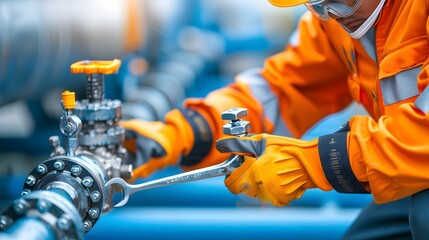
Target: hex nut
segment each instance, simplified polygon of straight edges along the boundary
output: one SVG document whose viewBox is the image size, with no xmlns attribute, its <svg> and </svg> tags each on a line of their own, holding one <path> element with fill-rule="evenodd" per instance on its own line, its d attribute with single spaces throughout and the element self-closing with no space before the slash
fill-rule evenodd
<svg viewBox="0 0 429 240">
<path fill-rule="evenodd" d="M 8 228 L 13 222 L 13 220 L 9 217 L 5 215 L 1 215 L 3 216 L 0 216 L 0 230 L 4 230 Z"/>
<path fill-rule="evenodd" d="M 89 216 L 93 219 L 95 219 L 99 217 L 99 209 L 95 208 L 91 208 L 88 212 Z"/>
<path fill-rule="evenodd" d="M 51 147 L 55 147 L 59 146 L 60 142 L 59 137 L 57 136 L 52 136 L 50 137 L 49 138 L 49 143 Z"/>
<path fill-rule="evenodd" d="M 21 196 L 23 196 L 27 195 L 31 193 L 31 190 L 27 189 L 23 189 L 21 193 Z"/>
<path fill-rule="evenodd" d="M 82 184 L 86 187 L 90 188 L 93 184 L 93 179 L 91 177 L 87 176 L 82 180 Z"/>
<path fill-rule="evenodd" d="M 92 223 L 88 220 L 85 220 L 83 223 L 84 229 L 86 232 L 90 231 L 92 227 Z"/>
<path fill-rule="evenodd" d="M 242 123 L 237 126 L 233 126 L 230 124 L 228 124 L 224 125 L 223 129 L 223 133 L 229 135 L 238 135 L 247 133 L 250 128 L 250 123 L 246 121 L 242 121 Z"/>
<path fill-rule="evenodd" d="M 13 209 L 17 215 L 24 215 L 27 211 L 29 207 L 27 202 L 26 201 L 22 199 L 19 199 L 15 201 L 13 205 Z"/>
<path fill-rule="evenodd" d="M 36 179 L 33 175 L 29 175 L 26 179 L 26 184 L 30 186 L 34 186 L 36 183 Z"/>
<path fill-rule="evenodd" d="M 59 160 L 55 162 L 54 163 L 54 169 L 60 171 L 64 169 L 65 165 L 65 163 L 63 161 Z"/>
<path fill-rule="evenodd" d="M 51 203 L 47 201 L 43 200 L 38 200 L 36 204 L 36 206 L 40 213 L 44 213 L 49 211 L 51 207 Z"/>
<path fill-rule="evenodd" d="M 82 169 L 80 165 L 73 165 L 71 169 L 71 173 L 75 176 L 78 176 L 82 173 Z"/>
<path fill-rule="evenodd" d="M 66 230 L 70 229 L 70 228 L 72 224 L 71 220 L 67 215 L 63 214 L 58 220 L 57 223 L 57 227 L 62 230 Z"/>
<path fill-rule="evenodd" d="M 92 192 L 90 194 L 90 198 L 92 202 L 96 203 L 100 201 L 101 199 L 101 194 L 97 191 Z"/>
<path fill-rule="evenodd" d="M 40 174 L 44 174 L 47 172 L 47 168 L 46 165 L 42 164 L 40 164 L 36 167 L 36 171 Z"/>
<path fill-rule="evenodd" d="M 248 116 L 248 112 L 246 108 L 232 108 L 228 110 L 223 112 L 222 115 L 221 114 L 223 120 L 235 120 Z"/>
</svg>

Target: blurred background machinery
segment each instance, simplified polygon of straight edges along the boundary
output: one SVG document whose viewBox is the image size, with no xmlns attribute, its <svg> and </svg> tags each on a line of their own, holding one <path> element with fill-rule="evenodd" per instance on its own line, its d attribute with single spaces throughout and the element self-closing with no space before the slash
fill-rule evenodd
<svg viewBox="0 0 429 240">
<path fill-rule="evenodd" d="M 85 75 L 71 75 L 69 65 L 83 59 L 121 59 L 122 63 L 116 75 L 105 75 L 104 93 L 107 99 L 121 99 L 122 118 L 136 117 L 148 120 L 161 120 L 166 112 L 179 105 L 186 96 L 203 97 L 208 92 L 231 82 L 236 74 L 249 68 L 260 67 L 267 56 L 282 50 L 304 8 L 281 9 L 272 7 L 267 1 L 255 0 L 185 0 L 181 1 L 169 0 L 146 1 L 141 0 L 0 0 L 0 188 L 0 211 L 20 203 L 15 199 L 23 199 L 37 210 L 34 199 L 53 199 L 52 193 L 20 196 L 30 174 L 37 176 L 37 167 L 44 163 L 53 169 L 57 158 L 48 156 L 52 151 L 52 136 L 58 134 L 58 122 L 63 113 L 60 104 L 61 93 L 66 89 L 76 91 L 76 99 L 87 98 Z M 308 191 L 303 198 L 286 207 L 276 208 L 249 198 L 230 194 L 223 184 L 223 177 L 152 190 L 135 194 L 125 208 L 114 209 L 101 217 L 85 236 L 86 239 L 170 239 L 172 235 L 179 239 L 219 238 L 230 239 L 280 238 L 303 239 L 336 239 L 344 232 L 359 211 L 370 199 L 370 195 L 341 195 L 334 192 L 325 193 L 315 190 Z M 309 139 L 334 131 L 353 114 L 363 112 L 353 104 L 343 112 L 326 118 L 304 136 Z M 145 181 L 178 173 L 181 169 L 169 168 L 155 174 Z M 89 168 L 107 175 L 105 162 Z M 70 168 L 77 163 L 72 156 L 63 159 Z M 77 220 L 88 212 L 90 208 L 85 207 L 75 214 Z M 21 227 L 37 226 L 37 222 L 24 222 Z M 45 239 L 40 232 L 40 239 Z"/>
</svg>

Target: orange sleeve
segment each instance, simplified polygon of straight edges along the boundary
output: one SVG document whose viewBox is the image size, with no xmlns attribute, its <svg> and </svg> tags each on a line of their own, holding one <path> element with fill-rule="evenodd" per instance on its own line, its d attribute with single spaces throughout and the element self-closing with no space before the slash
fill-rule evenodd
<svg viewBox="0 0 429 240">
<path fill-rule="evenodd" d="M 392 201 L 414 194 L 429 187 L 429 147 L 428 143 L 429 127 L 429 115 L 423 113 L 411 103 L 407 103 L 400 106 L 399 110 L 395 116 L 384 116 L 377 122 L 368 117 L 360 116 L 356 116 L 350 120 L 350 124 L 351 130 L 349 138 L 349 155 L 352 168 L 355 175 L 359 182 L 368 182 L 372 193 L 376 202 L 381 203 Z"/>
<path fill-rule="evenodd" d="M 348 84 L 349 65 L 346 64 L 347 60 L 343 56 L 343 49 L 336 49 L 329 40 L 333 36 L 337 36 L 341 42 L 341 36 L 345 34 L 339 28 L 326 27 L 333 22 L 324 22 L 314 17 L 311 13 L 307 13 L 302 17 L 297 30 L 293 35 L 289 44 L 284 51 L 267 59 L 264 70 L 262 74 L 268 81 L 279 100 L 281 114 L 289 129 L 294 137 L 301 137 L 307 130 L 324 117 L 328 115 L 340 111 L 353 101 L 349 91 Z M 342 46 L 343 43 L 339 43 L 338 46 Z"/>
</svg>

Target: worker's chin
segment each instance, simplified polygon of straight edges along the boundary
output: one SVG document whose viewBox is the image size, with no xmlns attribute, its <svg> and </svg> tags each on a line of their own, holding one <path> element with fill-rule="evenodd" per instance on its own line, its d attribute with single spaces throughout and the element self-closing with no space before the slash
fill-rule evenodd
<svg viewBox="0 0 429 240">
<path fill-rule="evenodd" d="M 354 32 L 359 29 L 359 28 L 363 23 L 364 22 L 360 20 L 357 20 L 353 21 L 349 21 L 339 22 L 339 23 L 346 31 L 350 33 Z"/>
</svg>

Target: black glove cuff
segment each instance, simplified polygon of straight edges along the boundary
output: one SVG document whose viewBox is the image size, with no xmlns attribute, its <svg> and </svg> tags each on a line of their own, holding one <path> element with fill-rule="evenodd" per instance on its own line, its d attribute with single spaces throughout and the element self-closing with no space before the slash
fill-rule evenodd
<svg viewBox="0 0 429 240">
<path fill-rule="evenodd" d="M 213 142 L 213 138 L 212 133 L 210 127 L 208 123 L 203 116 L 196 111 L 188 108 L 185 108 L 180 110 L 183 115 L 192 127 L 194 134 L 195 142 L 194 140 L 194 145 L 191 151 L 188 155 L 183 157 L 180 164 L 183 166 L 191 166 L 196 164 L 202 161 L 206 156 L 209 152 L 212 146 Z"/>
<path fill-rule="evenodd" d="M 355 176 L 351 168 L 347 150 L 347 137 L 349 126 L 345 126 L 340 129 L 340 131 L 332 134 L 319 137 L 318 145 L 319 155 L 325 176 L 335 190 L 341 193 L 368 193 Z"/>
</svg>

